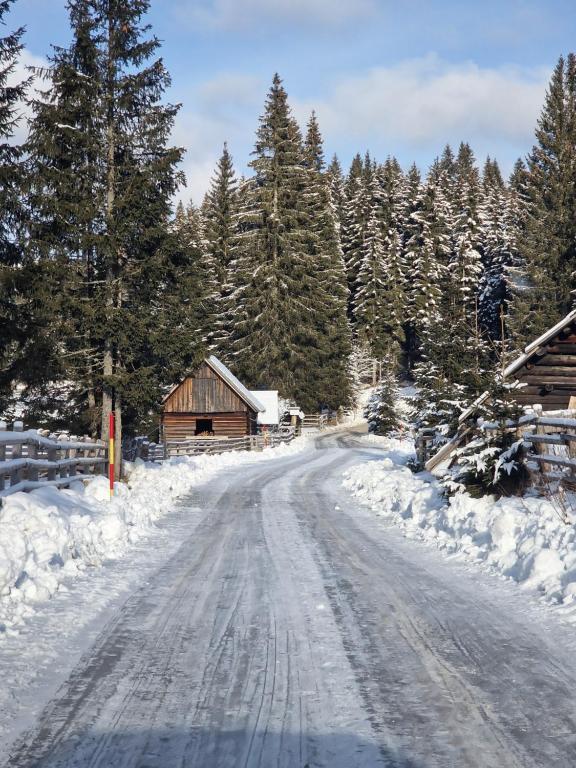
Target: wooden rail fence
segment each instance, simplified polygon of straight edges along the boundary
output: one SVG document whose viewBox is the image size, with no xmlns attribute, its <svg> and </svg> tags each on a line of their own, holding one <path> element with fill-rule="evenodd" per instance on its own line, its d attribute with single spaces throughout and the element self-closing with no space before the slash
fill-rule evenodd
<svg viewBox="0 0 576 768">
<path fill-rule="evenodd" d="M 558 467 L 560 472 L 567 473 L 576 485 L 576 411 L 570 410 L 551 414 L 530 413 L 522 417 L 517 422 L 509 421 L 504 426 L 506 430 L 515 432 L 518 439 L 522 439 L 527 447 L 534 452 L 528 454 L 528 460 L 538 464 L 542 472 L 549 473 L 552 467 Z M 479 424 L 484 431 L 494 431 L 502 429 L 502 425 L 488 422 Z"/>
<path fill-rule="evenodd" d="M 319 414 L 305 414 L 302 423 L 302 431 L 315 430 L 320 430 L 324 429 L 327 425 L 328 421 L 328 415 L 324 413 Z"/>
<path fill-rule="evenodd" d="M 275 447 L 281 444 L 292 442 L 295 435 L 293 429 L 280 432 L 234 438 L 192 438 L 181 441 L 170 441 L 166 443 L 165 452 L 166 459 L 177 456 L 191 456 L 201 454 L 217 454 L 232 451 L 260 451 L 267 447 Z"/>
<path fill-rule="evenodd" d="M 107 456 L 107 446 L 102 442 L 93 441 L 89 438 L 71 438 L 61 439 L 43 434 L 36 430 L 23 430 L 22 422 L 15 422 L 10 430 L 4 422 L 0 422 L 0 499 L 18 491 L 27 491 L 48 485 L 63 487 L 83 478 L 106 472 Z"/>
</svg>

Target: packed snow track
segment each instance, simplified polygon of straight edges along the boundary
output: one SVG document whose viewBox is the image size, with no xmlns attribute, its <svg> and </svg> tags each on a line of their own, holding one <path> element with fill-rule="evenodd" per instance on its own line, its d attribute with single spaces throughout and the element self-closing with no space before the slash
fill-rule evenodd
<svg viewBox="0 0 576 768">
<path fill-rule="evenodd" d="M 447 768 L 547 768 L 576 766 L 576 675 L 573 630 L 518 589 L 408 540 L 349 496 L 341 487 L 343 470 L 354 464 L 381 458 L 381 451 L 350 432 L 326 434 L 301 454 L 227 470 L 182 501 L 171 517 L 181 525 L 188 508 L 201 506 L 203 515 L 172 557 L 109 618 L 95 644 L 84 655 L 36 723 L 5 755 L 5 765 L 14 768 L 307 768 Z"/>
</svg>

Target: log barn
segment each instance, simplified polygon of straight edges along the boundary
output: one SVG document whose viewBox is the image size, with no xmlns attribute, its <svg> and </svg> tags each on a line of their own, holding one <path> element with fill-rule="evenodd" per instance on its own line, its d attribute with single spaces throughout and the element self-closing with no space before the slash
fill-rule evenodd
<svg viewBox="0 0 576 768">
<path fill-rule="evenodd" d="M 523 386 L 514 393 L 514 399 L 521 405 L 541 404 L 545 411 L 564 409 L 568 408 L 571 396 L 576 396 L 576 310 L 573 310 L 563 319 L 526 347 L 523 353 L 504 370 L 505 379 L 520 382 Z"/>
<path fill-rule="evenodd" d="M 163 400 L 161 433 L 164 442 L 177 441 L 200 436 L 229 437 L 242 437 L 256 433 L 258 413 L 265 410 L 258 400 L 231 372 L 227 367 L 214 356 L 210 356 L 191 374 L 172 388 Z"/>
<path fill-rule="evenodd" d="M 503 376 L 509 382 L 518 382 L 523 386 L 513 391 L 512 397 L 521 406 L 541 405 L 544 413 L 572 408 L 576 397 L 576 310 L 572 310 L 568 315 L 527 346 L 521 354 L 504 369 Z M 425 467 L 429 472 L 452 461 L 455 450 L 466 441 L 470 430 L 470 421 L 476 418 L 479 406 L 489 398 L 489 393 L 484 393 L 467 409 L 461 415 L 459 419 L 460 426 L 456 435 L 425 463 Z"/>
</svg>

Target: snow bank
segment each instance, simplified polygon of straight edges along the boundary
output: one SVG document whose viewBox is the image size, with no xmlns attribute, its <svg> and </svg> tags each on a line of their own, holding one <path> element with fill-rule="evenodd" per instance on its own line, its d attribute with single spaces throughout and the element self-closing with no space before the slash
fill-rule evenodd
<svg viewBox="0 0 576 768">
<path fill-rule="evenodd" d="M 141 462 L 131 465 L 127 484 L 117 483 L 115 499 L 110 500 L 107 478 L 95 477 L 85 486 L 80 482 L 63 491 L 49 486 L 29 493 L 16 493 L 6 498 L 0 510 L 0 637 L 17 632 L 17 627 L 59 589 L 67 589 L 62 582 L 91 567 L 100 567 L 106 559 L 117 558 L 127 553 L 133 544 L 149 533 L 155 521 L 171 510 L 176 499 L 220 470 L 228 467 L 286 456 L 303 450 L 309 444 L 307 438 L 301 437 L 288 444 L 266 449 L 262 453 L 232 452 L 216 455 L 174 459 L 163 464 L 145 464 Z"/>
<path fill-rule="evenodd" d="M 360 501 L 402 528 L 406 536 L 429 542 L 448 553 L 455 553 L 469 560 L 481 563 L 487 568 L 514 580 L 526 588 L 537 590 L 547 602 L 564 605 L 576 614 L 576 528 L 561 521 L 559 513 L 549 500 L 534 497 L 494 499 L 490 497 L 475 499 L 463 492 L 446 499 L 438 482 L 426 473 L 414 475 L 404 464 L 409 456 L 406 441 L 387 440 L 388 456 L 382 460 L 353 467 L 345 473 L 344 484 Z"/>
</svg>

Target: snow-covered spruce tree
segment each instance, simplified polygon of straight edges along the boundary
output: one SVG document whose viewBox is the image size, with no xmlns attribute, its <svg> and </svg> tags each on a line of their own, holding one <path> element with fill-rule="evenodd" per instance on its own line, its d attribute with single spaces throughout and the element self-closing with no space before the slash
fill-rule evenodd
<svg viewBox="0 0 576 768">
<path fill-rule="evenodd" d="M 23 28 L 0 37 L 0 172 L 2 180 L 0 187 L 0 412 L 4 411 L 9 402 L 13 379 L 21 379 L 25 372 L 28 348 L 38 340 L 37 329 L 31 324 L 27 306 L 23 302 L 23 292 L 27 282 L 19 239 L 23 213 L 21 203 L 23 176 L 21 148 L 12 141 L 19 119 L 19 106 L 25 96 L 27 81 L 16 84 L 10 82 L 22 49 Z M 14 0 L 0 0 L 0 25 L 6 24 L 5 18 Z"/>
<path fill-rule="evenodd" d="M 340 237 L 344 260 L 348 287 L 348 317 L 354 326 L 354 308 L 356 301 L 356 288 L 359 269 L 362 257 L 362 252 L 367 224 L 371 209 L 369 192 L 367 187 L 363 161 L 360 155 L 356 155 L 351 165 L 344 189 L 343 213 L 341 222 Z"/>
<path fill-rule="evenodd" d="M 344 217 L 344 209 L 345 197 L 344 180 L 341 165 L 336 155 L 334 155 L 327 171 L 331 200 L 339 235 L 339 239 L 341 239 L 341 230 Z"/>
<path fill-rule="evenodd" d="M 214 288 L 214 305 L 210 312 L 211 322 L 207 324 L 210 330 L 210 347 L 223 358 L 227 358 L 230 334 L 230 314 L 233 309 L 230 305 L 230 295 L 232 288 L 230 278 L 230 269 L 235 258 L 238 244 L 238 220 L 239 212 L 238 183 L 234 171 L 232 158 L 225 144 L 209 189 L 202 206 L 202 216 L 207 250 L 206 255 L 209 262 Z"/>
<path fill-rule="evenodd" d="M 170 230 L 175 236 L 174 244 L 180 254 L 181 270 L 177 271 L 178 289 L 173 297 L 187 308 L 180 316 L 180 332 L 173 335 L 173 342 L 180 345 L 183 339 L 193 339 L 194 358 L 187 360 L 188 364 L 199 360 L 207 351 L 211 333 L 219 316 L 219 287 L 216 281 L 216 271 L 213 261 L 210 257 L 202 213 L 191 201 L 185 206 L 180 201 Z M 177 380 L 179 374 L 173 372 L 171 381 Z M 174 358 L 180 367 L 179 357 L 177 353 Z"/>
<path fill-rule="evenodd" d="M 532 337 L 537 336 L 569 310 L 573 303 L 572 292 L 576 284 L 576 196 L 574 192 L 576 181 L 576 169 L 573 160 L 576 153 L 576 55 L 572 53 L 560 58 L 551 79 L 536 130 L 536 142 L 528 158 L 528 172 L 526 178 L 527 214 L 524 231 L 519 246 L 520 252 L 525 260 L 531 289 L 530 301 L 520 308 L 524 314 L 527 309 L 526 332 Z"/>
<path fill-rule="evenodd" d="M 181 178 L 176 169 L 183 151 L 168 144 L 177 108 L 160 102 L 170 79 L 161 60 L 153 58 L 160 44 L 143 20 L 149 6 L 148 0 L 70 0 L 69 9 L 73 38 L 69 49 L 56 48 L 50 62 L 48 90 L 35 101 L 29 146 L 31 189 L 30 200 L 34 211 L 30 240 L 42 263 L 58 261 L 71 276 L 62 284 L 63 293 L 77 311 L 73 331 L 61 340 L 70 350 L 62 357 L 75 363 L 69 372 L 88 394 L 100 418 L 102 435 L 106 433 L 109 412 L 116 411 L 118 453 L 120 452 L 123 416 L 130 430 L 137 428 L 139 418 L 156 405 L 166 368 L 165 355 L 178 352 L 183 370 L 194 356 L 194 338 L 175 349 L 169 338 L 189 307 L 174 299 L 183 254 L 170 228 L 170 200 Z"/>
<path fill-rule="evenodd" d="M 451 154 L 447 149 L 443 159 L 431 168 L 419 209 L 413 215 L 413 251 L 410 257 L 417 270 L 411 291 L 410 319 L 417 331 L 419 359 L 413 370 L 420 391 L 417 406 L 419 424 L 438 428 L 439 442 L 455 431 L 459 414 L 485 387 L 486 379 L 491 368 L 490 349 L 486 344 L 478 319 L 476 298 L 469 300 L 469 293 L 475 293 L 476 287 L 467 274 L 463 285 L 450 270 L 454 264 L 456 244 L 451 236 L 455 216 L 463 217 L 462 205 L 457 207 L 459 197 L 449 188 L 448 177 L 458 173 Z M 474 254 L 472 260 L 475 274 L 479 254 Z M 460 263 L 465 272 L 466 261 Z M 470 208 L 465 200 L 464 209 Z"/>
<path fill-rule="evenodd" d="M 388 348 L 389 339 L 383 326 L 384 305 L 386 300 L 387 277 L 384 256 L 384 235 L 380 222 L 381 207 L 380 188 L 375 174 L 371 181 L 369 198 L 371 203 L 369 215 L 362 236 L 353 307 L 355 332 L 361 343 L 366 343 L 373 357 L 377 359 L 382 359 Z"/>
<path fill-rule="evenodd" d="M 347 287 L 343 255 L 340 242 L 338 221 L 331 194 L 331 179 L 324 169 L 323 140 L 314 112 L 308 124 L 304 147 L 304 163 L 307 170 L 304 196 L 308 215 L 308 250 L 310 261 L 315 273 L 319 306 L 318 350 L 320 357 L 316 375 L 315 387 L 318 404 L 334 409 L 351 405 L 352 394 L 349 364 L 351 352 L 351 332 L 347 317 Z M 302 388 L 309 385 L 302 381 Z"/>
<path fill-rule="evenodd" d="M 456 465 L 445 485 L 450 490 L 465 488 L 472 496 L 480 497 L 489 493 L 498 496 L 508 496 L 522 493 L 529 483 L 529 474 L 524 461 L 525 452 L 522 439 L 518 438 L 515 431 L 510 425 L 517 421 L 521 415 L 521 410 L 513 398 L 514 385 L 506 384 L 498 372 L 493 377 L 488 390 L 489 395 L 474 416 L 477 421 L 473 428 L 473 436 L 466 446 L 458 450 Z M 482 428 L 482 424 L 488 424 L 492 429 Z"/>
<path fill-rule="evenodd" d="M 505 221 L 506 235 L 511 259 L 506 271 L 507 294 L 504 336 L 510 340 L 512 349 L 523 349 L 533 338 L 532 331 L 534 327 L 538 327 L 538 320 L 533 303 L 533 288 L 528 273 L 527 262 L 521 250 L 521 244 L 526 236 L 526 226 L 529 215 L 529 203 L 527 191 L 527 171 L 525 163 L 520 158 L 515 164 L 509 180 Z"/>
<path fill-rule="evenodd" d="M 502 318 L 509 297 L 508 274 L 514 258 L 514 254 L 511 248 L 514 233 L 509 230 L 511 223 L 508 216 L 510 195 L 504 184 L 497 162 L 488 158 L 485 164 L 482 183 L 483 193 L 480 209 L 480 237 L 483 256 L 483 270 L 478 289 L 478 313 L 481 326 L 492 340 L 499 341 L 502 335 Z"/>
<path fill-rule="evenodd" d="M 382 362 L 385 356 L 398 360 L 403 339 L 403 316 L 405 307 L 404 276 L 401 241 L 398 229 L 398 203 L 393 194 L 398 191 L 398 185 L 390 181 L 385 168 L 379 168 L 372 174 L 369 191 L 370 213 L 364 232 L 355 288 L 354 321 L 355 334 L 360 344 L 366 344 L 373 358 Z"/>
<path fill-rule="evenodd" d="M 234 289 L 232 296 L 235 307 L 231 340 L 233 368 L 250 386 L 276 387 L 287 397 L 295 399 L 303 408 L 316 410 L 323 401 L 315 382 L 318 377 L 339 379 L 340 360 L 332 358 L 335 367 L 330 372 L 330 351 L 326 349 L 328 328 L 344 321 L 338 309 L 338 286 L 331 283 L 335 268 L 336 233 L 326 184 L 316 188 L 319 174 L 306 166 L 300 132 L 288 106 L 286 92 L 276 74 L 266 102 L 265 111 L 261 119 L 251 166 L 256 174 L 243 188 L 239 221 L 240 233 L 238 257 L 234 266 Z M 347 403 L 348 392 L 338 392 L 330 404 L 334 406 Z M 332 246 L 326 240 L 327 222 L 331 222 Z"/>
<path fill-rule="evenodd" d="M 410 194 L 406 193 L 403 228 L 406 271 L 410 276 L 410 280 L 406 287 L 407 303 L 405 315 L 406 333 L 406 357 L 408 370 L 412 370 L 421 353 L 421 347 L 423 336 L 430 323 L 434 321 L 440 309 L 441 297 L 444 274 L 439 258 L 439 244 L 435 239 L 433 229 L 436 219 L 436 187 L 429 183 L 425 186 L 421 185 L 413 170 L 409 186 Z"/>
<path fill-rule="evenodd" d="M 387 357 L 383 362 L 381 380 L 371 396 L 364 411 L 364 417 L 368 421 L 369 431 L 379 435 L 388 435 L 398 431 L 402 425 L 397 410 L 397 403 L 399 395 L 395 371 L 395 360 Z"/>
<path fill-rule="evenodd" d="M 470 323 L 477 313 L 478 284 L 482 273 L 482 255 L 480 249 L 480 215 L 479 210 L 481 195 L 479 175 L 472 151 L 468 144 L 461 144 L 456 160 L 456 185 L 454 199 L 454 246 L 449 266 L 450 292 L 449 300 L 455 317 L 464 318 Z"/>
</svg>

